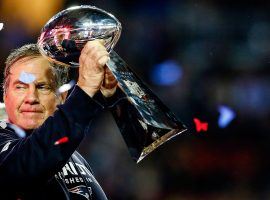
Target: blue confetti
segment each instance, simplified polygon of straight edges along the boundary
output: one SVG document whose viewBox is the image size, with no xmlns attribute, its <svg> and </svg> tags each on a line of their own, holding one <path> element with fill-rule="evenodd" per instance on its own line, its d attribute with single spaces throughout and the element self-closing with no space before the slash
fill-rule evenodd
<svg viewBox="0 0 270 200">
<path fill-rule="evenodd" d="M 230 108 L 226 106 L 222 105 L 221 106 L 220 105 L 218 109 L 220 114 L 219 116 L 218 123 L 218 124 L 220 128 L 224 128 L 234 119 L 236 115 L 234 111 Z"/>
<path fill-rule="evenodd" d="M 157 85 L 173 85 L 177 83 L 182 77 L 183 71 L 182 73 L 182 68 L 176 61 L 172 60 L 167 60 L 159 64 L 155 65 L 151 73 L 151 77 L 150 77 L 152 82 Z"/>
<path fill-rule="evenodd" d="M 35 81 L 36 79 L 35 75 L 33 75 L 33 74 L 22 71 L 19 78 L 20 81 L 26 84 L 29 84 Z"/>
</svg>

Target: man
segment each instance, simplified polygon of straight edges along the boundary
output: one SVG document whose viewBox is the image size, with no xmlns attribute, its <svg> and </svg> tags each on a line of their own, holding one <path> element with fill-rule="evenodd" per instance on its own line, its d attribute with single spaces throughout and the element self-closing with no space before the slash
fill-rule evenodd
<svg viewBox="0 0 270 200">
<path fill-rule="evenodd" d="M 57 93 L 57 89 L 63 82 L 65 68 L 54 68 L 51 63 L 39 54 L 37 47 L 33 44 L 24 46 L 11 53 L 6 63 L 4 82 L 4 100 L 9 121 L 5 124 L 1 121 L 0 136 L 0 199 L 98 199 L 108 199 L 93 175 L 89 166 L 79 153 L 75 151 L 89 129 L 90 122 L 104 107 L 94 98 L 100 90 L 104 97 L 110 97 L 115 93 L 117 82 L 105 65 L 109 58 L 109 55 L 101 41 L 92 41 L 87 43 L 81 53 L 79 61 L 80 64 L 78 82 L 69 96 L 65 101 L 65 95 Z"/>
</svg>

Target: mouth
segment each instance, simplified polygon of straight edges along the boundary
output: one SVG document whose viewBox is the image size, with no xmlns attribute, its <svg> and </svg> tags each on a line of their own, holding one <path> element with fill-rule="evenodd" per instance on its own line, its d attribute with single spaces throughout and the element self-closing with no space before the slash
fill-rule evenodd
<svg viewBox="0 0 270 200">
<path fill-rule="evenodd" d="M 40 114 L 44 112 L 40 110 L 39 110 L 21 110 L 20 113 L 31 114 Z"/>
<path fill-rule="evenodd" d="M 43 112 L 31 111 L 24 111 L 19 114 L 21 114 L 21 118 L 25 119 L 23 120 L 36 119 L 42 119 L 44 118 L 44 114 Z"/>
</svg>

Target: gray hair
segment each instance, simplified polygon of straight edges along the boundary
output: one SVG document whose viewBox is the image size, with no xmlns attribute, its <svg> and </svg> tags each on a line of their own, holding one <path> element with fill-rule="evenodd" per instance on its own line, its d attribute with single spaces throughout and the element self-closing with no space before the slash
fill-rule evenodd
<svg viewBox="0 0 270 200">
<path fill-rule="evenodd" d="M 42 56 L 40 53 L 36 44 L 26 44 L 21 47 L 14 50 L 10 53 L 6 60 L 5 64 L 3 84 L 3 90 L 5 94 L 7 91 L 10 79 L 10 71 L 13 64 L 20 60 L 24 58 L 34 58 Z M 51 61 L 52 71 L 53 75 L 55 79 L 55 84 L 56 88 L 58 88 L 62 85 L 66 83 L 68 79 L 68 68 L 66 65 L 62 65 L 58 63 L 52 63 Z"/>
</svg>

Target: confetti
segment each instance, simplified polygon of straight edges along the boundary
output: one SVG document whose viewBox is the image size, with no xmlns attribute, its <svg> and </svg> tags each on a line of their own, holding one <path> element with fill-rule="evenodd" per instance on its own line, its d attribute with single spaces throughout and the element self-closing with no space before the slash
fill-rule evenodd
<svg viewBox="0 0 270 200">
<path fill-rule="evenodd" d="M 63 137 L 61 138 L 54 143 L 54 145 L 59 145 L 65 143 L 66 143 L 70 140 L 69 139 L 68 137 Z"/>
<path fill-rule="evenodd" d="M 58 88 L 58 93 L 63 93 L 69 90 L 75 85 L 75 81 L 73 80 L 72 80 L 68 83 L 63 85 Z"/>
<path fill-rule="evenodd" d="M 0 31 L 3 29 L 4 25 L 4 23 L 0 23 Z"/>
<path fill-rule="evenodd" d="M 7 127 L 7 123 L 4 121 L 0 121 L 0 127 L 4 129 Z"/>
<path fill-rule="evenodd" d="M 203 131 L 207 131 L 208 129 L 208 123 L 207 122 L 203 122 L 198 119 L 199 118 L 194 118 L 193 120 L 195 124 L 196 128 L 197 133 L 198 132 Z"/>
<path fill-rule="evenodd" d="M 33 75 L 33 74 L 22 71 L 19 78 L 20 81 L 26 84 L 29 84 L 35 81 L 36 79 L 35 75 Z"/>
<path fill-rule="evenodd" d="M 224 128 L 234 119 L 236 115 L 234 111 L 230 108 L 226 106 L 222 105 L 221 106 L 220 105 L 218 109 L 220 114 L 219 116 L 218 123 L 218 124 L 220 128 Z"/>
</svg>

